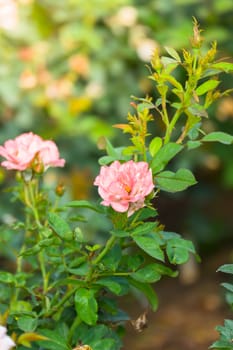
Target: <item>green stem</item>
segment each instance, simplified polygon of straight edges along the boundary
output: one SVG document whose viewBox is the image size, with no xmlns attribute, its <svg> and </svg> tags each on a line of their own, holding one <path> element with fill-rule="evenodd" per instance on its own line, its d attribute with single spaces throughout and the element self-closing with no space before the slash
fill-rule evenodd
<svg viewBox="0 0 233 350">
<path fill-rule="evenodd" d="M 180 109 L 178 109 L 174 115 L 168 127 L 167 127 L 164 139 L 164 144 L 167 144 L 170 140 L 172 132 L 181 114 L 182 110 Z"/>
<path fill-rule="evenodd" d="M 68 334 L 68 343 L 70 343 L 72 339 L 74 333 L 76 329 L 80 324 L 82 322 L 80 318 L 77 316 L 71 326 Z"/>
<path fill-rule="evenodd" d="M 97 259 L 94 259 L 92 263 L 93 265 L 97 265 L 103 258 L 108 252 L 110 250 L 117 239 L 117 237 L 113 236 L 111 236 L 107 242 L 105 247 L 96 258 Z"/>
<path fill-rule="evenodd" d="M 44 316 L 46 317 L 50 317 L 51 316 L 55 313 L 59 311 L 59 310 L 71 296 L 75 293 L 77 289 L 72 289 L 70 290 L 66 293 L 58 304 L 53 308 L 46 312 Z"/>
<path fill-rule="evenodd" d="M 161 94 L 162 102 L 162 111 L 163 109 L 162 118 L 164 123 L 165 123 L 167 129 L 169 126 L 169 120 L 167 111 L 166 102 L 166 94 L 165 92 L 162 96 Z"/>
</svg>

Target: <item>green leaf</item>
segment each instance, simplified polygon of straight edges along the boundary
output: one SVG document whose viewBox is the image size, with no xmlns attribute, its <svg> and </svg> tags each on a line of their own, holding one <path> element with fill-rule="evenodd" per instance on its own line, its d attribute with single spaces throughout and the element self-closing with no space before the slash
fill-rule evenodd
<svg viewBox="0 0 233 350">
<path fill-rule="evenodd" d="M 0 281 L 1 283 L 10 284 L 15 282 L 15 276 L 12 274 L 8 272 L 2 271 L 0 271 Z"/>
<path fill-rule="evenodd" d="M 144 223 L 138 226 L 132 231 L 132 235 L 140 235 L 140 236 L 153 232 L 155 228 L 157 225 L 157 223 L 155 222 L 148 222 Z"/>
<path fill-rule="evenodd" d="M 174 49 L 170 47 L 165 46 L 164 49 L 165 47 L 165 49 L 171 57 L 173 57 L 176 61 L 181 62 L 181 59 L 177 51 Z"/>
<path fill-rule="evenodd" d="M 208 118 L 208 114 L 205 108 L 201 105 L 197 103 L 195 103 L 188 107 L 186 113 L 188 117 L 189 128 L 191 128 L 193 127 L 200 122 L 202 116 L 203 117 Z M 191 116 L 190 114 L 191 112 Z"/>
<path fill-rule="evenodd" d="M 221 287 L 222 286 L 228 290 L 229 291 L 233 293 L 233 284 L 227 283 L 221 283 Z"/>
<path fill-rule="evenodd" d="M 183 146 L 175 143 L 173 143 L 172 142 L 165 145 L 156 153 L 151 162 L 150 166 L 152 170 L 153 174 L 155 174 L 163 170 L 170 160 L 174 158 L 183 148 Z"/>
<path fill-rule="evenodd" d="M 36 244 L 36 245 L 30 248 L 23 250 L 23 252 L 20 252 L 22 253 L 18 255 L 20 256 L 29 256 L 37 254 L 38 252 L 42 250 L 42 247 L 38 244 Z"/>
<path fill-rule="evenodd" d="M 129 232 L 122 230 L 111 230 L 110 232 L 113 236 L 120 237 L 128 237 L 130 235 Z"/>
<path fill-rule="evenodd" d="M 84 288 L 79 288 L 75 294 L 75 305 L 76 311 L 81 320 L 89 325 L 95 325 L 97 321 L 98 317 L 97 313 L 98 309 L 98 305 L 94 295 L 94 291 Z"/>
<path fill-rule="evenodd" d="M 201 140 L 201 141 L 210 142 L 219 142 L 223 144 L 232 144 L 233 142 L 233 136 L 227 133 L 219 131 L 215 131 L 217 132 L 212 132 L 207 135 L 204 136 Z"/>
<path fill-rule="evenodd" d="M 156 311 L 158 306 L 158 299 L 156 294 L 154 290 L 151 286 L 150 284 L 140 282 L 135 280 L 131 278 L 129 278 L 129 281 L 131 285 L 142 292 L 146 297 L 150 304 L 153 311 Z"/>
<path fill-rule="evenodd" d="M 216 63 L 215 62 L 212 66 L 211 64 L 211 68 L 219 69 L 227 73 L 233 72 L 233 63 L 227 62 L 220 62 Z"/>
<path fill-rule="evenodd" d="M 104 257 L 101 261 L 101 264 L 109 271 L 116 271 L 117 268 L 121 260 L 122 254 L 122 252 L 120 246 L 117 244 L 116 243 Z"/>
<path fill-rule="evenodd" d="M 66 206 L 76 208 L 85 208 L 101 213 L 103 213 L 103 207 L 97 204 L 94 204 L 86 200 L 77 200 L 66 203 Z"/>
<path fill-rule="evenodd" d="M 161 261 L 164 261 L 164 254 L 160 246 L 161 244 L 161 240 L 157 234 L 155 232 L 154 234 L 140 235 L 137 234 L 132 236 L 133 239 L 138 246 L 145 252 L 149 255 Z"/>
<path fill-rule="evenodd" d="M 118 282 L 116 278 L 112 277 L 104 277 L 97 280 L 96 284 L 99 285 L 103 286 L 107 288 L 113 293 L 117 295 L 121 295 L 122 291 L 122 287 L 120 283 Z"/>
<path fill-rule="evenodd" d="M 210 348 L 214 349 L 231 350 L 233 349 L 233 341 L 232 343 L 233 335 L 233 320 L 225 320 L 224 322 L 224 326 L 217 326 L 216 329 L 220 334 L 220 339 L 212 344 Z"/>
<path fill-rule="evenodd" d="M 214 89 L 218 86 L 220 82 L 217 80 L 211 80 L 211 79 L 207 81 L 200 85 L 196 90 L 197 95 L 199 96 L 204 94 L 209 91 Z"/>
<path fill-rule="evenodd" d="M 154 264 L 152 263 L 135 272 L 134 271 L 131 275 L 131 277 L 137 281 L 147 283 L 153 283 L 159 280 L 160 280 L 161 276 L 158 272 L 156 268 L 156 264 Z"/>
<path fill-rule="evenodd" d="M 160 188 L 162 190 L 170 192 L 175 192 L 182 191 L 189 187 L 197 183 L 193 174 L 187 169 L 179 169 L 176 173 L 169 171 L 165 171 L 156 176 L 156 187 Z"/>
<path fill-rule="evenodd" d="M 111 143 L 107 138 L 105 138 L 106 146 L 106 150 L 108 155 L 114 158 L 118 156 L 118 154 L 116 150 Z"/>
<path fill-rule="evenodd" d="M 68 339 L 57 330 L 40 329 L 40 333 L 48 338 L 48 340 L 38 341 L 37 340 L 38 345 L 39 343 L 43 349 L 50 350 L 70 350 L 70 348 L 66 343 L 66 339 Z"/>
<path fill-rule="evenodd" d="M 152 156 L 153 158 L 155 155 L 159 150 L 162 146 L 162 139 L 160 137 L 156 137 L 154 138 L 153 138 L 149 145 L 149 149 L 150 153 Z"/>
<path fill-rule="evenodd" d="M 174 277 L 177 276 L 177 272 L 172 271 L 171 269 L 161 264 L 153 263 L 151 263 L 139 270 L 131 274 L 131 277 L 136 280 L 142 282 L 149 283 L 153 283 L 157 281 L 161 278 L 161 275 L 166 275 Z"/>
<path fill-rule="evenodd" d="M 218 272 L 222 272 L 226 273 L 233 274 L 233 264 L 225 264 L 221 266 L 220 266 L 217 271 Z"/>
<path fill-rule="evenodd" d="M 114 157 L 108 156 L 104 156 L 100 158 L 99 159 L 98 161 L 101 166 L 103 165 L 107 165 L 111 163 L 116 160 Z"/>
<path fill-rule="evenodd" d="M 150 109 L 154 108 L 154 107 L 153 103 L 152 103 L 148 101 L 148 102 L 139 103 L 137 106 L 137 111 L 140 113 L 144 111 L 146 109 Z"/>
<path fill-rule="evenodd" d="M 61 239 L 70 240 L 73 238 L 73 234 L 70 227 L 66 221 L 58 215 L 54 213 L 49 213 L 48 216 L 48 220 L 49 224 L 51 227 Z"/>
<path fill-rule="evenodd" d="M 193 141 L 191 140 L 187 142 L 187 146 L 188 150 L 191 150 L 197 148 L 201 146 L 201 142 L 199 141 Z"/>
<path fill-rule="evenodd" d="M 189 258 L 189 253 L 194 253 L 195 255 L 195 249 L 192 242 L 191 241 L 180 238 L 173 238 L 167 241 L 166 251 L 169 259 L 169 261 L 173 264 L 182 264 L 186 262 Z"/>
<path fill-rule="evenodd" d="M 19 329 L 25 332 L 33 332 L 37 327 L 38 323 L 38 319 L 35 317 L 28 315 L 23 315 L 19 317 L 17 317 L 17 322 Z"/>
<path fill-rule="evenodd" d="M 87 272 L 88 274 L 89 268 L 89 264 L 86 262 L 82 263 L 79 267 L 75 268 L 69 268 L 68 270 L 71 274 L 79 276 L 86 276 Z"/>
<path fill-rule="evenodd" d="M 155 208 L 145 207 L 141 209 L 140 212 L 138 211 L 134 214 L 139 216 L 136 217 L 138 217 L 138 221 L 142 221 L 147 219 L 156 217 L 158 214 L 157 210 Z M 133 219 L 133 216 L 132 217 Z"/>
</svg>

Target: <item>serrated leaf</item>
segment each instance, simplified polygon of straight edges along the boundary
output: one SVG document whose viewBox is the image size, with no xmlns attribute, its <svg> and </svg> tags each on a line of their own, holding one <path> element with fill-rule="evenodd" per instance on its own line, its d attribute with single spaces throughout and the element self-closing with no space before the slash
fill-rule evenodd
<svg viewBox="0 0 233 350">
<path fill-rule="evenodd" d="M 94 294 L 93 290 L 91 290 L 84 288 L 79 288 L 75 294 L 75 305 L 76 311 L 81 320 L 87 324 L 92 326 L 96 324 L 98 317 L 97 313 L 98 309 L 98 305 L 96 300 Z"/>
<path fill-rule="evenodd" d="M 150 166 L 150 167 L 152 170 L 153 174 L 155 174 L 163 170 L 170 160 L 174 158 L 183 148 L 183 146 L 172 142 L 165 145 L 161 148 L 159 150 L 155 155 L 152 160 Z"/>
<path fill-rule="evenodd" d="M 227 283 L 221 283 L 221 287 L 222 286 L 229 291 L 233 293 L 233 284 Z"/>
<path fill-rule="evenodd" d="M 157 137 L 153 138 L 149 145 L 149 151 L 153 158 L 155 155 L 159 150 L 162 146 L 162 139 L 160 137 Z"/>
<path fill-rule="evenodd" d="M 164 255 L 163 251 L 160 246 L 161 245 L 161 241 L 157 234 L 150 234 L 144 235 L 142 236 L 137 234 L 132 236 L 133 239 L 137 245 L 139 247 L 145 252 L 149 255 L 161 261 L 164 261 Z"/>
<path fill-rule="evenodd" d="M 153 263 L 151 263 L 135 272 L 131 274 L 131 277 L 136 280 L 141 282 L 148 283 L 153 283 L 157 281 L 161 278 L 162 275 L 166 275 L 173 276 L 173 277 L 177 276 L 177 272 L 172 271 L 171 269 L 161 264 Z"/>
<path fill-rule="evenodd" d="M 216 131 L 217 132 L 212 132 L 207 135 L 204 136 L 201 140 L 201 141 L 210 142 L 219 142 L 225 144 L 232 144 L 233 142 L 233 136 L 229 134 L 224 132 Z"/>
<path fill-rule="evenodd" d="M 217 271 L 218 272 L 222 272 L 226 273 L 233 274 L 233 264 L 225 264 L 221 266 L 220 266 Z"/>
<path fill-rule="evenodd" d="M 69 225 L 65 220 L 58 215 L 54 213 L 49 213 L 48 216 L 48 221 L 50 226 L 56 233 L 61 239 L 65 239 L 70 240 L 73 238 L 73 234 Z"/>
<path fill-rule="evenodd" d="M 162 190 L 170 192 L 175 192 L 182 191 L 189 187 L 197 183 L 195 178 L 193 174 L 187 169 L 179 169 L 176 173 L 169 171 L 164 171 L 157 175 L 156 180 L 156 187 L 160 188 Z"/>
<path fill-rule="evenodd" d="M 195 249 L 192 242 L 191 241 L 180 238 L 173 238 L 167 241 L 166 251 L 169 259 L 169 261 L 173 264 L 182 264 L 186 262 L 189 258 L 189 253 L 195 253 Z"/>
<path fill-rule="evenodd" d="M 137 271 L 132 273 L 130 276 L 137 281 L 145 283 L 153 283 L 159 280 L 160 280 L 161 276 L 156 269 L 156 264 L 150 264 Z"/>
<path fill-rule="evenodd" d="M 38 339 L 37 341 L 41 346 L 43 348 L 47 350 L 70 350 L 70 348 L 66 343 L 66 337 L 63 335 L 57 330 L 41 329 L 40 332 L 44 338 L 45 339 Z"/>
<path fill-rule="evenodd" d="M 215 89 L 219 84 L 220 82 L 217 80 L 211 80 L 211 79 L 207 81 L 200 85 L 196 90 L 196 94 L 199 96 L 200 96 L 211 90 Z"/>
</svg>

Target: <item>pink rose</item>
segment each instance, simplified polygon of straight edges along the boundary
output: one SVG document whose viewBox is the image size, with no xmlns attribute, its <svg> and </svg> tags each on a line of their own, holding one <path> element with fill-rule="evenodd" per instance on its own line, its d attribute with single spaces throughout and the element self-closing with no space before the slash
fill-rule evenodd
<svg viewBox="0 0 233 350">
<path fill-rule="evenodd" d="M 102 204 L 106 206 L 110 206 L 117 212 L 128 212 L 128 216 L 132 215 L 137 210 L 144 206 L 145 197 L 151 193 L 154 187 L 151 169 L 148 168 L 148 164 L 145 162 L 134 162 L 132 160 L 122 164 L 118 161 L 113 162 L 110 166 L 102 166 L 99 174 L 94 181 L 94 185 L 98 186 L 99 195 L 103 198 Z"/>
<path fill-rule="evenodd" d="M 7 334 L 7 329 L 5 327 L 1 326 L 0 327 L 0 347 L 1 345 L 0 349 L 3 350 L 9 350 L 13 348 L 14 346 L 15 348 L 15 343 L 13 341 Z"/>
<path fill-rule="evenodd" d="M 22 171 L 33 167 L 33 162 L 39 163 L 45 170 L 50 166 L 64 166 L 65 160 L 59 158 L 59 153 L 56 144 L 52 141 L 45 141 L 39 136 L 29 132 L 21 135 L 12 140 L 9 140 L 4 143 L 4 146 L 0 146 L 0 155 L 6 159 L 6 160 L 1 163 L 1 165 L 9 170 L 18 170 Z"/>
<path fill-rule="evenodd" d="M 43 141 L 43 143 L 42 147 L 39 152 L 39 157 L 45 168 L 45 169 L 49 167 L 49 166 L 58 167 L 63 167 L 65 163 L 65 160 L 59 158 L 59 152 L 56 145 L 53 141 Z"/>
</svg>

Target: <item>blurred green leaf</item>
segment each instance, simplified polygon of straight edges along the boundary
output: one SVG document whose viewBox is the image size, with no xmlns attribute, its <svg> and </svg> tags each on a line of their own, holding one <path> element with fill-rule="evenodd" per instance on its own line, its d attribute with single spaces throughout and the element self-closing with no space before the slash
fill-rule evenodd
<svg viewBox="0 0 233 350">
<path fill-rule="evenodd" d="M 232 144 L 233 142 L 233 136 L 227 133 L 219 131 L 215 131 L 217 132 L 212 132 L 204 136 L 201 140 L 201 141 L 210 142 L 219 142 L 225 144 Z"/>
</svg>

